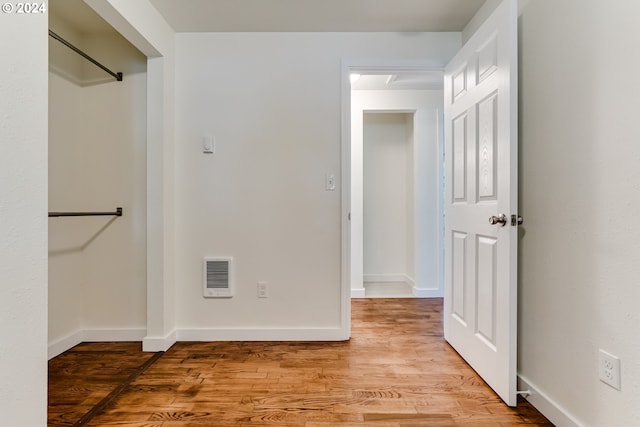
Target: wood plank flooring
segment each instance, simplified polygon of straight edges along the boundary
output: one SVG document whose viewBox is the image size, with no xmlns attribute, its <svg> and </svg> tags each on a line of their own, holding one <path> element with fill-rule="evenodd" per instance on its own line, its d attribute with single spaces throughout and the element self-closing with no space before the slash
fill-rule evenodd
<svg viewBox="0 0 640 427">
<path fill-rule="evenodd" d="M 50 361 L 49 410 L 49 426 L 190 427 L 264 426 L 339 427 L 497 426 L 553 426 L 524 400 L 515 408 L 508 408 L 443 340 L 441 316 L 442 299 L 360 299 L 352 301 L 352 339 L 347 342 L 238 342 L 178 343 L 142 372 L 137 372 L 153 354 L 140 352 L 140 343 L 104 343 L 82 344 Z M 92 407 L 120 385 L 122 392 L 90 419 L 77 423 Z"/>
</svg>

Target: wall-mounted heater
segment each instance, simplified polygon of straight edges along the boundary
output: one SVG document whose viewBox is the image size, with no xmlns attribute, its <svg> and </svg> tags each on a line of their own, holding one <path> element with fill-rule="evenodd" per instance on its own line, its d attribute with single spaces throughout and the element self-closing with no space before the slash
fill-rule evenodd
<svg viewBox="0 0 640 427">
<path fill-rule="evenodd" d="M 233 297 L 233 274 L 232 257 L 206 257 L 204 260 L 204 276 L 203 297 Z"/>
</svg>

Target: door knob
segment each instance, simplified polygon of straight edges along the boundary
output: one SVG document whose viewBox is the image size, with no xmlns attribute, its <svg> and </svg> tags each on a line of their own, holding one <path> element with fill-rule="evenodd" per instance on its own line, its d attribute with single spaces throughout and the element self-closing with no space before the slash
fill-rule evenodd
<svg viewBox="0 0 640 427">
<path fill-rule="evenodd" d="M 504 227 L 505 226 L 507 222 L 507 218 L 505 214 L 501 214 L 498 216 L 491 216 L 489 219 L 489 223 L 493 225 L 499 224 Z"/>
</svg>

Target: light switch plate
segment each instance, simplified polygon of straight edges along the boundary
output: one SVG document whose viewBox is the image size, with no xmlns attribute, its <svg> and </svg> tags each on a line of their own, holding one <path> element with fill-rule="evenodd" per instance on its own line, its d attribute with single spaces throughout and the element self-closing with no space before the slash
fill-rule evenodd
<svg viewBox="0 0 640 427">
<path fill-rule="evenodd" d="M 327 173 L 325 177 L 325 190 L 328 191 L 335 191 L 336 187 L 336 181 L 335 174 L 331 173 Z"/>
<path fill-rule="evenodd" d="M 202 142 L 202 149 L 203 153 L 208 154 L 213 154 L 215 151 L 215 142 L 214 138 L 210 137 L 203 137 Z"/>
</svg>

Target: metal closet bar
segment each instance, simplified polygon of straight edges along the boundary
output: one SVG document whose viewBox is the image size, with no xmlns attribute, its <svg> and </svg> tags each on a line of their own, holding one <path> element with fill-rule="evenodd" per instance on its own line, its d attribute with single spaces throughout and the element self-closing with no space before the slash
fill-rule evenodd
<svg viewBox="0 0 640 427">
<path fill-rule="evenodd" d="M 49 212 L 48 215 L 50 217 L 67 217 L 88 216 L 122 216 L 123 212 L 123 208 L 117 207 L 115 212 Z"/>
<path fill-rule="evenodd" d="M 91 57 L 81 50 L 64 39 L 60 36 L 53 32 L 54 31 L 49 30 L 49 36 L 60 42 L 69 48 L 97 66 L 106 72 L 114 77 L 118 81 L 123 81 L 123 74 L 120 72 L 114 72 L 109 69 Z"/>
</svg>

